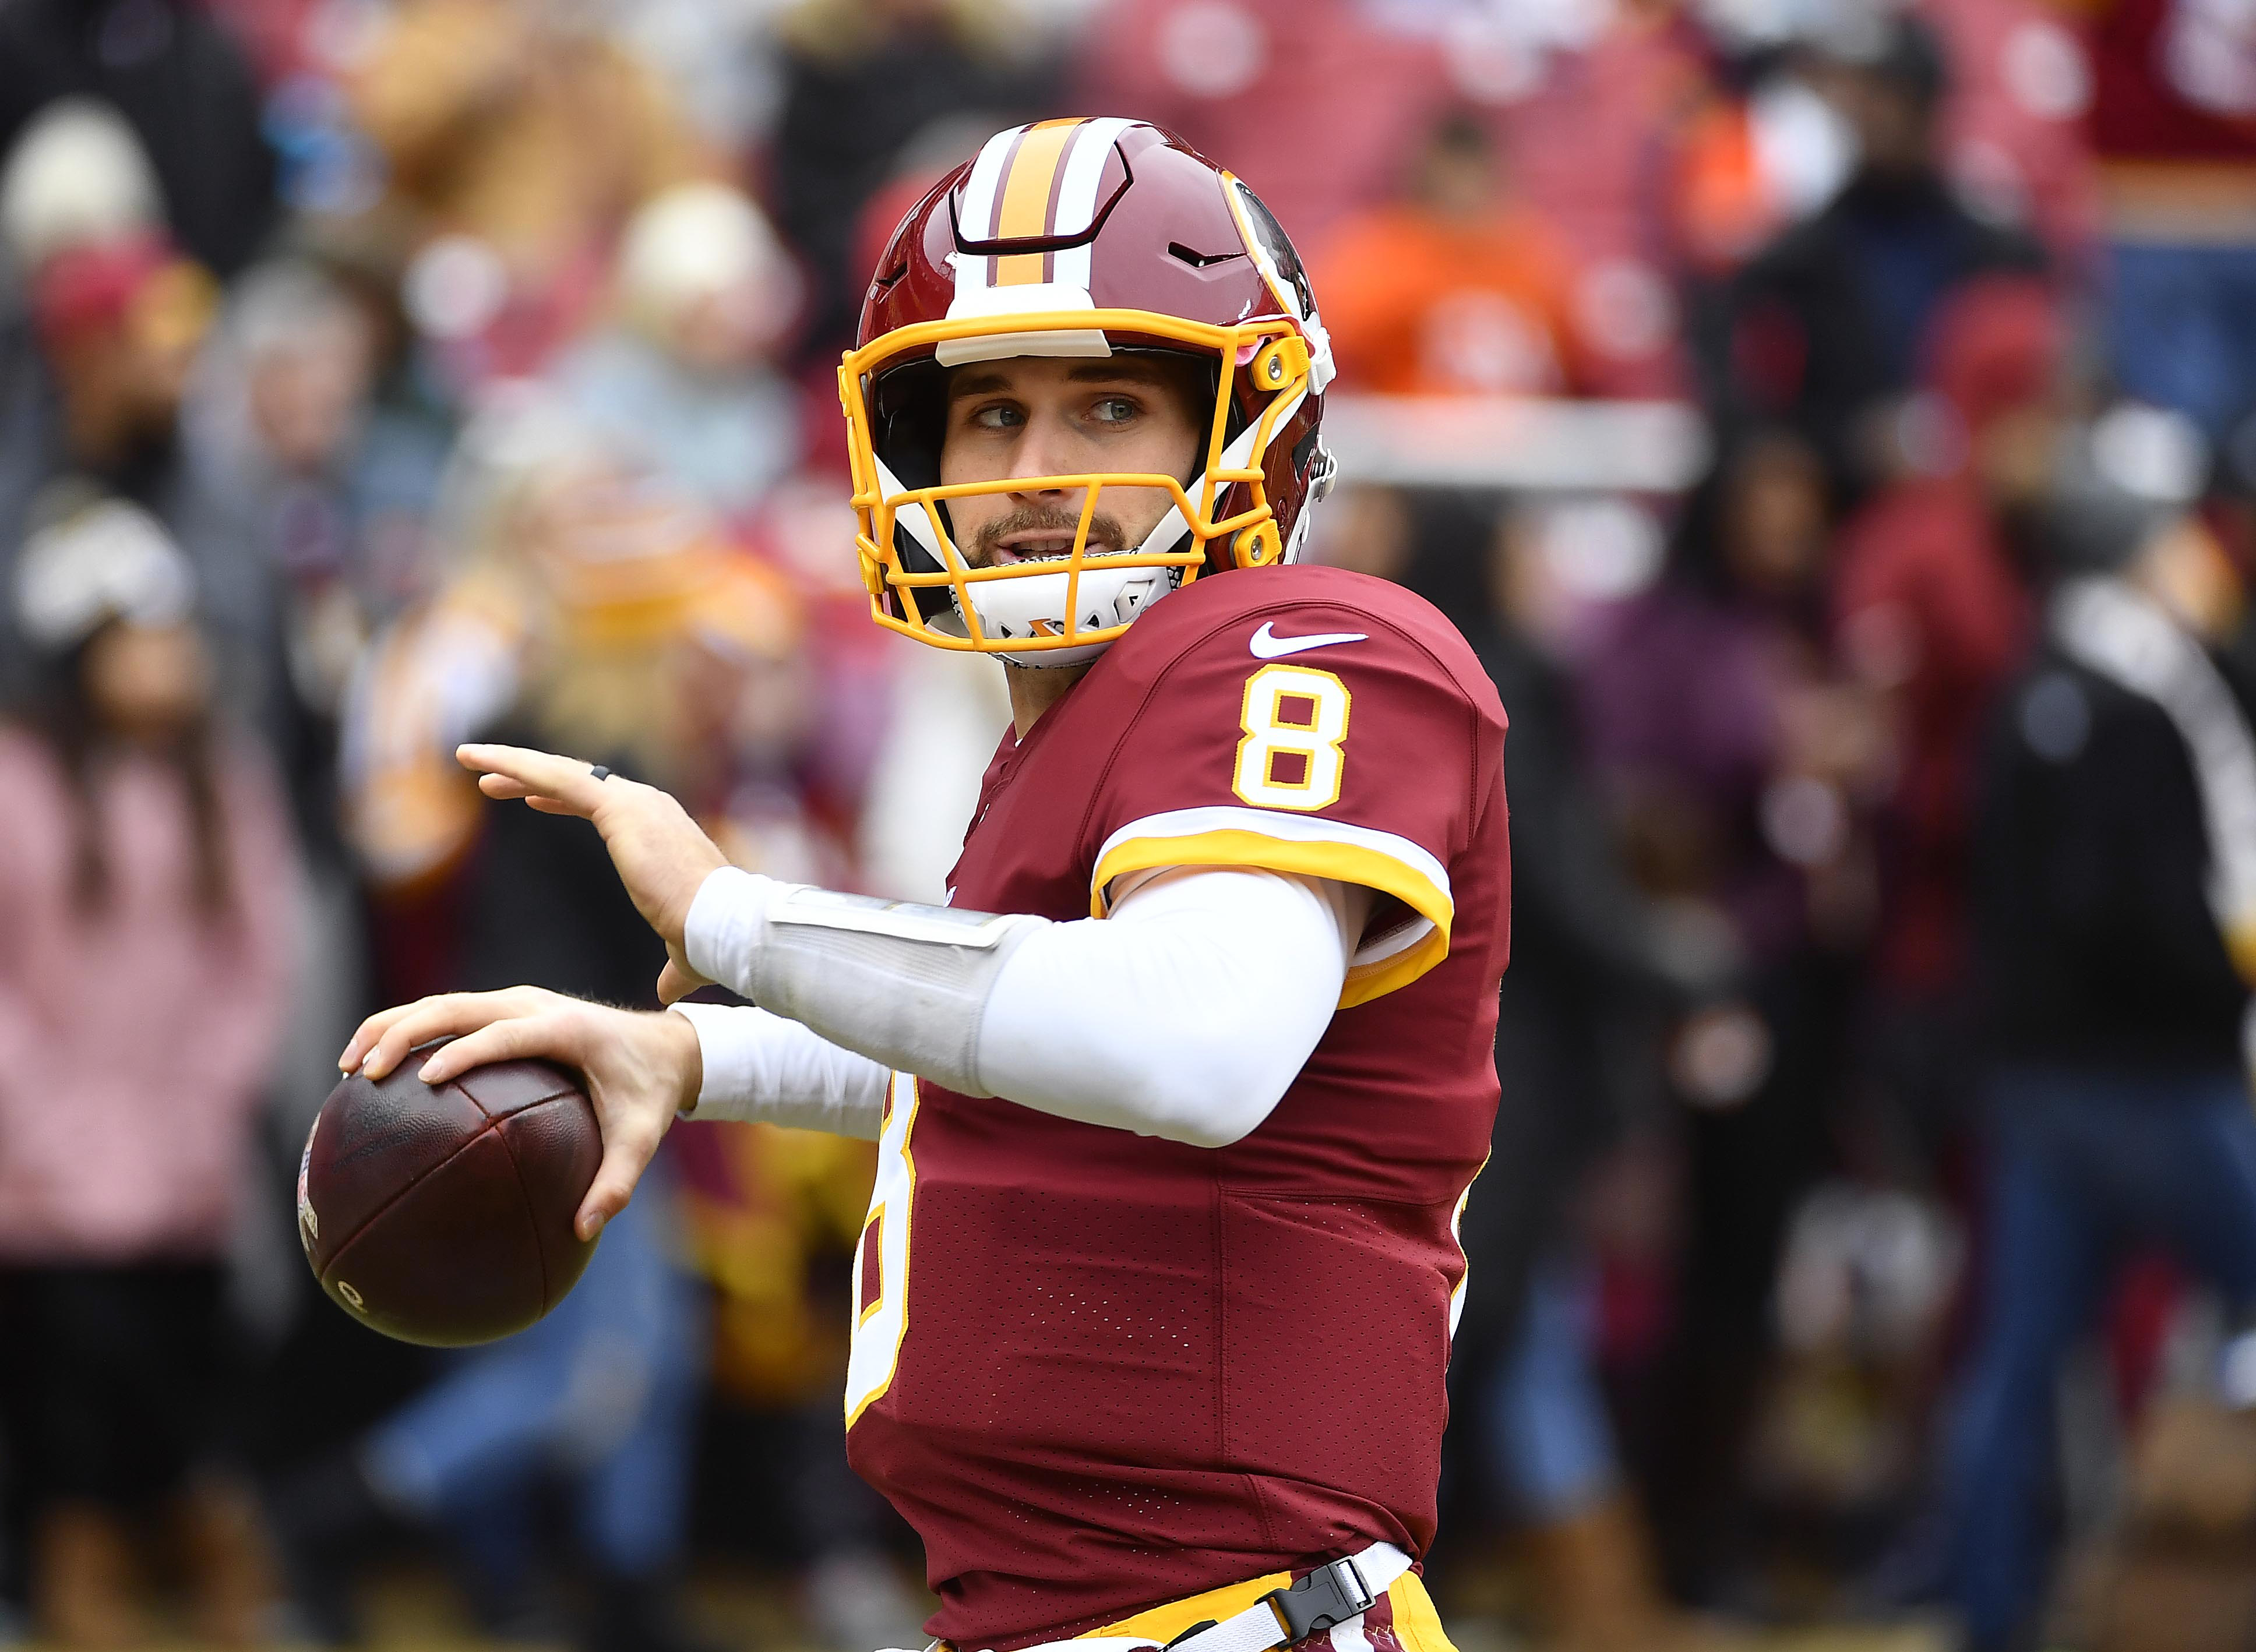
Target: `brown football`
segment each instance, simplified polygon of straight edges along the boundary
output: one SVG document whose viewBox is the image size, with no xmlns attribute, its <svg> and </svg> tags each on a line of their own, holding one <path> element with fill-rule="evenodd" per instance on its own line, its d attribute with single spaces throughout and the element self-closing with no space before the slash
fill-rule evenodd
<svg viewBox="0 0 2256 1652">
<path fill-rule="evenodd" d="M 420 1047 L 379 1082 L 356 1072 L 339 1084 L 325 1102 L 305 1143 L 298 1184 L 298 1227 L 306 1254 L 325 1293 L 361 1322 L 394 1339 L 435 1346 L 491 1341 L 528 1327 L 555 1306 L 580 1277 L 596 1247 L 575 1237 L 572 1221 L 602 1159 L 601 1135 L 592 1106 L 575 1076 L 545 1061 L 515 1060 L 476 1067 L 434 1087 L 415 1076 L 436 1043 Z"/>
</svg>

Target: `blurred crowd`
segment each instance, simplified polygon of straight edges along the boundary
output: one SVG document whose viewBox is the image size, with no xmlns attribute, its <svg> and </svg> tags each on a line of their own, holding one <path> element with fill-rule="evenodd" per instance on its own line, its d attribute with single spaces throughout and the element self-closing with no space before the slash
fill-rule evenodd
<svg viewBox="0 0 2256 1652">
<path fill-rule="evenodd" d="M 2243 0 L 5 0 L 0 39 L 0 1642 L 361 1641 L 384 1577 L 443 1572 L 459 1619 L 490 1638 L 669 1652 L 753 1637 L 709 1609 L 715 1578 L 785 1602 L 757 1636 L 854 1651 L 922 1644 L 915 1544 L 842 1460 L 846 1275 L 872 1167 L 866 1144 L 747 1127 L 685 1126 L 564 1308 L 508 1344 L 441 1357 L 383 1342 L 321 1304 L 293 1239 L 297 1152 L 360 1016 L 421 993 L 519 983 L 650 1005 L 662 959 L 587 826 L 483 805 L 450 756 L 469 737 L 562 749 L 673 790 L 741 864 L 782 877 L 936 899 L 1006 709 L 992 668 L 891 639 L 865 621 L 834 385 L 869 267 L 899 214 L 996 129 L 1060 112 L 1126 114 L 1171 128 L 1247 179 L 1298 241 L 1364 427 L 1421 410 L 1435 475 L 1359 482 L 1352 444 L 1311 553 L 1411 585 L 1466 630 L 1509 709 L 1516 946 L 1503 995 L 1496 1150 L 1470 1203 L 1437 1591 L 1468 1651 L 1520 1641 L 1603 1652 L 1739 1645 L 1746 1625 L 1912 1621 L 1971 1648 L 2239 1647 L 2256 1633 L 2256 1141 L 2245 1029 L 2256 938 L 2256 32 Z M 1498 397 L 1692 409 L 1700 449 L 1683 489 L 1599 488 L 1481 449 Z"/>
</svg>

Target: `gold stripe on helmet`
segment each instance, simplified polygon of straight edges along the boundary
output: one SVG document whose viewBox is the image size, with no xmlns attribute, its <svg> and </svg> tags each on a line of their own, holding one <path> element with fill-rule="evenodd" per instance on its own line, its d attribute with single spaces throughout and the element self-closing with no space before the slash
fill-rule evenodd
<svg viewBox="0 0 2256 1652">
<path fill-rule="evenodd" d="M 1002 190 L 995 231 L 996 240 L 1033 239 L 1049 234 L 1049 214 L 1057 174 L 1075 131 L 1083 123 L 1079 118 L 1066 118 L 1040 123 L 1027 130 L 1019 146 Z M 1038 285 L 1043 278 L 1043 256 L 1038 253 L 998 256 L 994 285 Z"/>
</svg>

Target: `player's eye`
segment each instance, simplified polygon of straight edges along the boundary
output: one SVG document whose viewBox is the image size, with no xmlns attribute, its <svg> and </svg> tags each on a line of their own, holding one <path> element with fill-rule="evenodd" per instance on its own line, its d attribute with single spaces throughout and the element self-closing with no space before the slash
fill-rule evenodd
<svg viewBox="0 0 2256 1652">
<path fill-rule="evenodd" d="M 1123 396 L 1110 396 L 1099 398 L 1090 408 L 1091 418 L 1100 424 L 1123 424 L 1134 418 L 1141 410 L 1135 399 Z"/>
<path fill-rule="evenodd" d="M 1007 404 L 993 404 L 975 408 L 969 415 L 969 422 L 976 428 L 987 430 L 1005 430 L 1017 428 L 1025 423 L 1024 412 L 1015 405 Z"/>
</svg>

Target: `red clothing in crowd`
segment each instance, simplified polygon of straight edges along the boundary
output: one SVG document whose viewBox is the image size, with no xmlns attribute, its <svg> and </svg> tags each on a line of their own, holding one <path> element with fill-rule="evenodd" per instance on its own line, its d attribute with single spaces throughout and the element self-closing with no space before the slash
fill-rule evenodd
<svg viewBox="0 0 2256 1652">
<path fill-rule="evenodd" d="M 1346 212 L 1394 195 L 1447 91 L 1431 39 L 1381 26 L 1352 0 L 1146 0 L 1106 9 L 1082 40 L 1077 105 L 1092 112 L 1131 114 L 1176 133 L 1246 180 L 1302 249 L 1308 247 Z"/>
<path fill-rule="evenodd" d="M 2091 79 L 2071 19 L 2049 0 L 1943 0 L 1928 4 L 1924 13 L 1941 35 L 1951 68 L 1951 92 L 1942 113 L 1947 169 L 1959 187 L 1987 212 L 1999 213 L 2034 234 L 2060 262 L 2071 267 L 2084 264 L 2100 234 L 2099 187 L 2085 121 Z"/>
<path fill-rule="evenodd" d="M 2075 8 L 2090 16 L 2088 39 L 2094 75 L 2090 128 L 2095 146 L 2108 159 L 2247 161 L 2256 158 L 2256 22 L 2243 7 L 2219 5 L 2213 0 L 2101 0 L 2101 4 Z"/>
<path fill-rule="evenodd" d="M 1974 757 L 1992 697 L 2022 657 L 2031 622 L 2029 599 L 1992 516 L 1970 480 L 1960 478 L 1905 484 L 1879 496 L 1849 523 L 1840 539 L 1835 592 L 1839 633 L 1853 666 L 1896 692 L 1899 776 L 1889 814 L 1888 864 L 1893 878 L 1879 949 L 1879 968 L 1891 985 L 1911 992 L 1940 991 L 1955 982 L 1963 961 L 1963 908 Z"/>
<path fill-rule="evenodd" d="M 1884 872 L 1889 880 L 1878 961 L 1885 981 L 1906 991 L 1932 993 L 1952 986 L 1963 964 L 1964 882 L 1976 750 L 1995 693 L 2019 664 L 2030 638 L 2032 602 L 2023 574 L 1972 467 L 1975 453 L 1997 422 L 2050 404 L 2065 340 L 2057 305 L 2042 282 L 2027 276 L 1992 275 L 1965 284 L 1938 309 L 1925 336 L 1926 387 L 1956 422 L 1961 458 L 1950 475 L 1903 480 L 1876 496 L 1845 527 L 1838 546 L 1835 592 L 1837 633 L 1853 670 L 1894 692 L 1898 778 L 1888 812 Z"/>
</svg>

